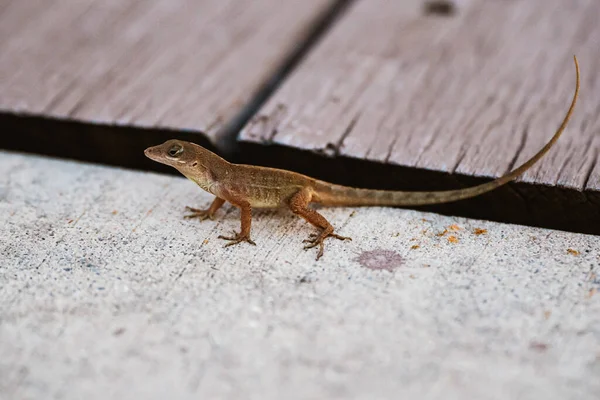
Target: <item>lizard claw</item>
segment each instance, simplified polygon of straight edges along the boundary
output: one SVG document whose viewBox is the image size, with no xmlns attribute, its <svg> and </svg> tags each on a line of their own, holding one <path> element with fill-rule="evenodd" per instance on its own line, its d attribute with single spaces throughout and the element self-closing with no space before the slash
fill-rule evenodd
<svg viewBox="0 0 600 400">
<path fill-rule="evenodd" d="M 202 221 L 206 219 L 214 220 L 214 215 L 208 210 L 206 210 L 198 209 L 186 206 L 186 210 L 191 212 L 191 214 L 185 215 L 184 218 L 186 219 L 190 219 L 197 218 L 201 220 Z"/>
<path fill-rule="evenodd" d="M 249 235 L 240 235 L 242 234 L 235 232 L 237 231 L 233 231 L 233 236 L 227 237 L 228 236 L 219 235 L 218 238 L 223 239 L 229 241 L 229 243 L 225 244 L 224 247 L 228 247 L 242 242 L 244 241 L 256 246 L 255 242 L 250 239 Z"/>
<path fill-rule="evenodd" d="M 311 235 L 310 233 L 308 239 L 303 240 L 302 242 L 305 243 L 310 243 L 314 242 L 314 240 L 320 235 L 316 234 L 312 233 Z"/>
<path fill-rule="evenodd" d="M 314 247 L 319 246 L 319 250 L 317 255 L 316 260 L 320 259 L 324 252 L 324 240 L 328 237 L 333 237 L 340 240 L 353 240 L 349 237 L 346 237 L 330 232 L 323 231 L 321 234 L 310 234 L 308 239 L 303 240 L 303 243 L 309 243 L 303 247 L 306 250 Z"/>
</svg>

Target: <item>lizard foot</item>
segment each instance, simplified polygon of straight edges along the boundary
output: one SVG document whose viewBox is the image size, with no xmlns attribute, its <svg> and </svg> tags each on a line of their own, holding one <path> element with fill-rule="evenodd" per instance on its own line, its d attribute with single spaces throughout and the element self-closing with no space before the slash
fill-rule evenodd
<svg viewBox="0 0 600 400">
<path fill-rule="evenodd" d="M 324 231 L 319 234 L 310 234 L 308 239 L 303 240 L 303 243 L 309 243 L 303 248 L 306 250 L 314 247 L 319 246 L 319 251 L 316 257 L 316 261 L 320 259 L 324 252 L 324 240 L 328 237 L 333 237 L 340 240 L 353 240 L 349 237 L 345 237 L 331 232 Z"/>
<path fill-rule="evenodd" d="M 244 241 L 256 246 L 255 242 L 250 239 L 249 235 L 242 235 L 238 233 L 235 231 L 233 231 L 234 235 L 229 237 L 223 236 L 221 235 L 217 237 L 228 241 L 230 242 L 226 244 L 223 246 L 226 247 L 240 243 Z"/>
<path fill-rule="evenodd" d="M 199 218 L 201 221 L 207 219 L 214 220 L 214 215 L 209 211 L 211 210 L 206 210 L 198 209 L 186 206 L 186 210 L 190 212 L 191 212 L 191 214 L 185 215 L 184 218 L 186 219 Z"/>
</svg>

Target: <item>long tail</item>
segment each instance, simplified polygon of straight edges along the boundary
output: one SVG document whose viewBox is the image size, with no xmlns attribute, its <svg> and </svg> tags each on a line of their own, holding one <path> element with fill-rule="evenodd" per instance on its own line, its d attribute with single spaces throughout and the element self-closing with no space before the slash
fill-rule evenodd
<svg viewBox="0 0 600 400">
<path fill-rule="evenodd" d="M 316 201 L 327 205 L 356 206 L 382 205 L 387 206 L 412 206 L 445 203 L 474 197 L 495 189 L 515 179 L 534 165 L 539 159 L 543 157 L 556 142 L 563 132 L 573 113 L 578 97 L 580 86 L 580 76 L 579 65 L 576 57 L 574 57 L 576 72 L 576 87 L 570 107 L 557 131 L 546 145 L 536 154 L 522 165 L 505 175 L 490 182 L 469 188 L 454 190 L 431 192 L 409 192 L 363 189 L 327 184 L 323 182 L 317 187 L 319 195 Z"/>
</svg>

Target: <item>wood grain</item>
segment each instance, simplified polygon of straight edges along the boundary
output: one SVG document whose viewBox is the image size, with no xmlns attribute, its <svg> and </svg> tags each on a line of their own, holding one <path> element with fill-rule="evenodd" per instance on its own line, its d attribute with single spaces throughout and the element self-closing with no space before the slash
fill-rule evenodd
<svg viewBox="0 0 600 400">
<path fill-rule="evenodd" d="M 308 2 L 272 0 L 247 1 L 239 0 L 82 0 L 78 1 L 58 0 L 6 0 L 0 6 L 0 112 L 5 113 L 30 115 L 102 124 L 190 131 L 204 134 L 210 143 L 217 144 L 223 127 L 248 103 L 264 83 L 270 79 L 290 52 L 300 45 L 315 20 L 331 7 L 332 0 L 312 0 Z"/>
<path fill-rule="evenodd" d="M 522 182 L 590 193 L 600 191 L 599 136 L 600 82 L 600 60 L 598 56 L 600 3 L 592 0 L 458 1 L 450 13 L 433 12 L 420 1 L 359 0 L 262 109 L 240 135 L 241 142 L 248 144 L 273 145 L 271 153 L 280 153 L 283 147 L 297 149 L 296 156 L 303 157 L 302 150 L 340 159 L 364 160 L 362 174 L 377 170 L 375 164 L 406 167 L 404 173 L 434 176 L 447 181 L 451 175 L 485 177 L 498 177 L 531 156 L 550 138 L 567 109 L 574 89 L 575 75 L 572 59 L 574 53 L 580 58 L 583 83 L 581 98 L 573 119 L 556 147 L 538 164 L 521 178 Z M 260 157 L 269 157 L 269 150 L 261 150 Z M 250 152 L 248 161 L 260 161 Z"/>
</svg>

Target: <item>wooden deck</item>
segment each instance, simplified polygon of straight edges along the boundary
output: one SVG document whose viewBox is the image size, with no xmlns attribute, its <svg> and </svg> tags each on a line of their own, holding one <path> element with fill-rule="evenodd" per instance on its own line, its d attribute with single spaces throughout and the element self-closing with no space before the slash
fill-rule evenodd
<svg viewBox="0 0 600 400">
<path fill-rule="evenodd" d="M 11 0 L 2 2 L 0 10 L 0 109 L 4 116 L 3 124 L 19 131 L 17 137 L 0 139 L 2 146 L 27 150 L 31 147 L 53 154 L 111 162 L 110 156 L 103 160 L 103 152 L 81 149 L 88 155 L 80 156 L 56 144 L 56 137 L 62 137 L 64 142 L 79 141 L 90 146 L 102 145 L 132 149 L 135 142 L 140 147 L 154 139 L 166 139 L 183 131 L 186 137 L 209 146 L 225 147 L 228 140 L 227 124 L 234 120 L 248 106 L 310 34 L 311 30 L 336 2 L 329 0 L 313 0 L 309 2 L 270 0 L 249 1 L 227 0 L 162 0 L 53 1 L 51 6 L 44 0 L 25 1 Z M 63 124 L 48 120 L 39 125 L 29 119 L 15 119 L 15 115 L 84 122 L 96 127 Z M 110 130 L 112 126 L 142 128 L 144 133 L 124 129 Z M 132 161 L 123 156 L 119 162 L 131 165 Z M 36 146 L 37 137 L 46 142 L 45 146 Z M 80 137 L 83 130 L 88 142 Z M 46 123 L 51 131 L 44 130 Z"/>
<path fill-rule="evenodd" d="M 225 153 L 236 150 L 237 161 L 284 167 L 349 185 L 394 189 L 433 190 L 462 187 L 499 176 L 534 153 L 551 136 L 567 108 L 574 85 L 573 53 L 580 58 L 583 81 L 581 98 L 574 117 L 557 147 L 517 183 L 475 200 L 429 209 L 437 212 L 600 234 L 600 143 L 598 111 L 600 104 L 598 44 L 600 3 L 583 0 L 535 0 L 518 2 L 409 0 L 401 3 L 383 0 L 317 0 L 308 2 L 264 0 L 254 2 L 210 0 L 69 2 L 5 1 L 0 8 L 0 126 L 12 135 L 0 135 L 0 147 L 147 169 L 161 168 L 143 157 L 141 149 L 171 137 L 184 138 Z M 253 117 L 236 140 L 237 129 L 247 117 Z"/>
<path fill-rule="evenodd" d="M 496 177 L 525 160 L 548 140 L 558 126 L 569 105 L 574 90 L 575 76 L 572 55 L 579 55 L 584 78 L 582 100 L 564 138 L 551 155 L 525 175 L 522 181 L 582 190 L 600 190 L 600 165 L 596 165 L 600 135 L 596 135 L 600 119 L 595 111 L 600 103 L 599 83 L 596 77 L 600 60 L 596 57 L 600 28 L 596 20 L 600 12 L 600 3 L 587 1 L 537 0 L 511 3 L 478 1 L 461 3 L 454 16 L 443 17 L 423 13 L 421 1 L 405 1 L 402 6 L 386 0 L 358 2 L 269 101 L 242 134 L 240 139 L 265 144 L 276 144 L 320 153 L 464 175 Z"/>
</svg>

